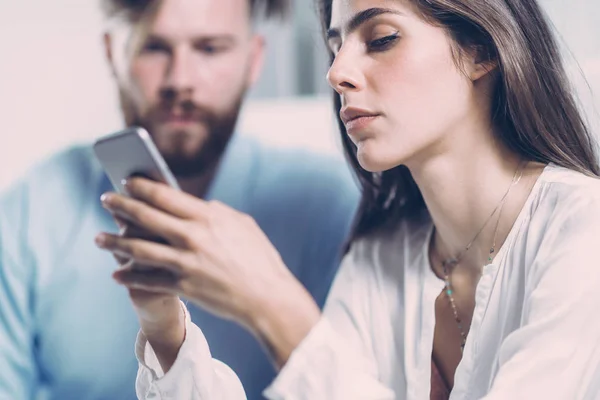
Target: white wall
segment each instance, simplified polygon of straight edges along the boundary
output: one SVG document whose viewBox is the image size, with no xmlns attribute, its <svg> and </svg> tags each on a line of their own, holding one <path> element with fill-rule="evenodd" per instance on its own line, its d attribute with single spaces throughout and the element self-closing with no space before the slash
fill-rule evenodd
<svg viewBox="0 0 600 400">
<path fill-rule="evenodd" d="M 21 173 L 23 169 L 33 161 L 71 142 L 114 129 L 118 124 L 118 114 L 115 106 L 113 89 L 103 58 L 100 39 L 101 21 L 97 8 L 84 6 L 85 0 L 58 0 L 54 1 L 32 0 L 0 0 L 0 48 L 2 52 L 0 69 L 0 184 L 6 183 Z"/>
<path fill-rule="evenodd" d="M 0 0 L 0 117 L 0 187 L 5 186 L 18 177 L 32 163 L 73 142 L 85 141 L 121 128 L 121 122 L 114 85 L 105 62 L 101 38 L 103 25 L 102 17 L 96 0 Z M 264 114 L 263 98 L 289 98 L 296 93 L 294 47 L 287 45 L 293 41 L 293 25 L 287 24 L 282 26 L 268 26 L 263 29 L 269 37 L 268 59 L 262 78 L 250 95 L 257 105 L 245 107 L 250 112 L 254 107 L 259 110 L 254 117 L 240 119 L 247 122 L 252 130 L 258 125 L 257 118 L 279 121 L 272 113 Z M 295 137 L 312 147 L 318 145 L 292 132 L 288 137 Z M 277 129 L 261 132 L 275 134 Z M 319 123 L 327 127 L 327 121 Z M 274 144 L 282 144 L 277 139 Z M 321 102 L 325 108 L 329 105 Z"/>
<path fill-rule="evenodd" d="M 600 24 L 600 1 L 596 0 L 539 0 L 544 5 L 554 24 L 559 34 L 559 40 L 563 47 L 564 54 L 572 79 L 578 92 L 582 107 L 588 116 L 591 125 L 596 133 L 600 138 Z"/>
<path fill-rule="evenodd" d="M 102 22 L 96 0 L 0 0 L 0 188 L 14 180 L 33 162 L 74 141 L 88 140 L 94 137 L 121 128 L 114 88 L 104 61 L 101 43 Z M 325 89 L 323 72 L 325 63 L 311 0 L 296 0 L 297 20 L 276 29 L 272 27 L 267 30 L 271 46 L 265 73 L 245 110 L 240 122 L 242 131 L 251 132 L 276 145 L 285 146 L 299 145 L 330 152 L 336 150 L 328 96 L 323 96 Z M 562 35 L 583 69 L 596 95 L 594 100 L 583 83 L 581 74 L 575 74 L 585 106 L 589 112 L 600 104 L 600 24 L 600 0 L 541 0 L 547 7 Z M 319 93 L 315 98 L 294 98 L 298 93 Z M 305 83 L 310 85 L 310 90 L 302 90 Z M 308 64 L 305 57 L 314 57 Z"/>
</svg>

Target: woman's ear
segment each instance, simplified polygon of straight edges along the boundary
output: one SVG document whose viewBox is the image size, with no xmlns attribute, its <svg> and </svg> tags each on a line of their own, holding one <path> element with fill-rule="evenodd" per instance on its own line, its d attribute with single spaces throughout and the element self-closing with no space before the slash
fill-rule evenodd
<svg viewBox="0 0 600 400">
<path fill-rule="evenodd" d="M 485 48 L 482 46 L 477 46 L 473 48 L 468 56 L 469 60 L 469 78 L 474 82 L 486 76 L 497 68 L 497 61 L 494 55 L 490 53 L 489 49 Z"/>
</svg>

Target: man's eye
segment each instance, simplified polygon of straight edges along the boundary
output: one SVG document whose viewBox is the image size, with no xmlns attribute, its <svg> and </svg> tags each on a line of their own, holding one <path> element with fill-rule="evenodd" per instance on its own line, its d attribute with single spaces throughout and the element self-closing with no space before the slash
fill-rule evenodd
<svg viewBox="0 0 600 400">
<path fill-rule="evenodd" d="M 227 45 L 219 44 L 208 43 L 204 43 L 196 46 L 196 49 L 202 53 L 209 55 L 215 55 L 223 52 L 227 50 Z"/>
<path fill-rule="evenodd" d="M 146 52 L 152 53 L 157 52 L 167 52 L 170 50 L 165 45 L 160 43 L 154 42 L 149 42 L 144 46 L 143 51 Z"/>
<path fill-rule="evenodd" d="M 204 45 L 200 47 L 200 49 L 201 51 L 208 54 L 213 54 L 217 52 L 218 50 L 216 46 L 210 45 Z"/>
</svg>

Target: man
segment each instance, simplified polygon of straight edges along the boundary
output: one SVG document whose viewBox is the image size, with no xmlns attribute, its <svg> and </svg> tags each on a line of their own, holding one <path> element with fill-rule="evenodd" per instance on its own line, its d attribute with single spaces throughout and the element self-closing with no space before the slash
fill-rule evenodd
<svg viewBox="0 0 600 400">
<path fill-rule="evenodd" d="M 118 85 L 125 122 L 146 127 L 186 192 L 207 200 L 215 199 L 253 217 L 275 246 L 289 269 L 300 279 L 321 307 L 339 261 L 340 250 L 355 210 L 358 193 L 344 164 L 299 151 L 274 152 L 247 138 L 232 135 L 244 93 L 259 76 L 264 44 L 252 27 L 261 2 L 244 0 L 106 0 L 106 10 L 113 23 L 105 38 L 107 55 Z M 99 195 L 112 188 L 88 147 L 76 147 L 63 152 L 36 166 L 21 180 L 0 197 L 0 399 L 133 399 L 137 362 L 132 348 L 139 326 L 126 291 L 110 279 L 116 261 L 95 247 L 94 238 L 100 231 L 115 231 L 114 219 L 100 206 Z M 192 320 L 204 330 L 214 356 L 230 365 L 242 380 L 250 399 L 257 399 L 274 375 L 274 370 L 257 341 L 240 327 L 191 307 Z M 273 15 L 282 5 L 281 1 L 267 1 L 267 12 Z"/>
</svg>

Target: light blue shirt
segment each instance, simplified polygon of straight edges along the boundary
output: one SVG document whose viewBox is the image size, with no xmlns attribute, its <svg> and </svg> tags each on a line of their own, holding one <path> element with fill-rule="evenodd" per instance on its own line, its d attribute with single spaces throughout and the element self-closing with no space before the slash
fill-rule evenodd
<svg viewBox="0 0 600 400">
<path fill-rule="evenodd" d="M 0 400 L 41 399 L 114 400 L 135 398 L 134 386 L 137 367 L 134 351 L 134 343 L 139 326 L 125 289 L 117 285 L 110 277 L 116 263 L 110 255 L 95 248 L 94 237 L 101 231 L 117 231 L 112 218 L 100 205 L 99 198 L 102 193 L 112 189 L 88 145 L 69 149 L 39 164 L 0 197 Z M 272 150 L 252 139 L 235 135 L 228 148 L 206 199 L 217 199 L 254 217 L 279 251 L 286 264 L 322 306 L 339 263 L 343 245 L 350 227 L 358 201 L 358 190 L 347 167 L 343 162 L 299 150 Z M 262 348 L 251 335 L 237 325 L 217 318 L 190 304 L 192 320 L 203 329 L 214 356 L 231 366 L 241 379 L 250 399 L 259 399 L 261 392 L 275 376 L 275 371 Z"/>
</svg>

